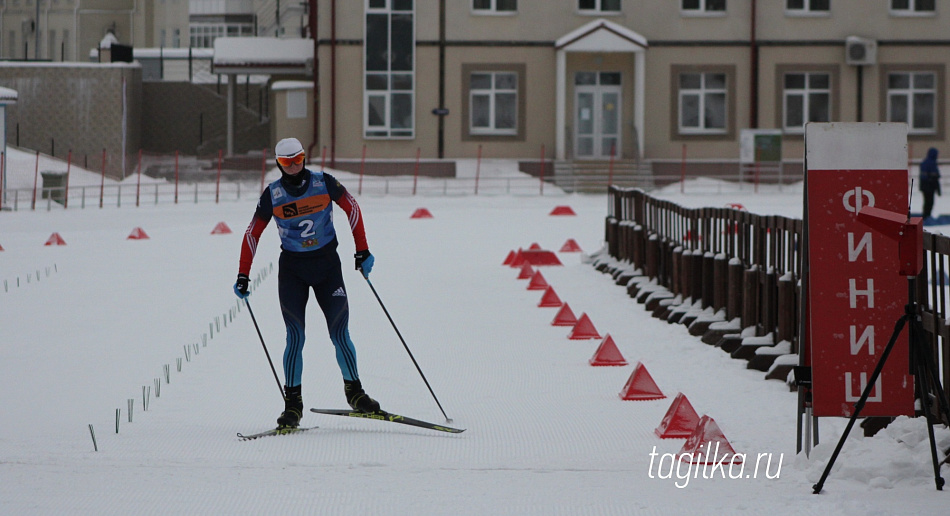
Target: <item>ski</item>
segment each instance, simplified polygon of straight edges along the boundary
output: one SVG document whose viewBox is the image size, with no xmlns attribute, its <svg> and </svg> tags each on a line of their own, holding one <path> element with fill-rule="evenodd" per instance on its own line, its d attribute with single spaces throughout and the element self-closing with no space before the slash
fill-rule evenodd
<svg viewBox="0 0 950 516">
<path fill-rule="evenodd" d="M 278 428 L 276 428 L 258 433 L 246 435 L 241 433 L 237 433 L 238 438 L 243 441 L 251 440 L 268 436 L 283 435 L 287 435 L 306 431 L 317 428 L 316 426 L 313 427 Z"/>
<path fill-rule="evenodd" d="M 310 408 L 311 412 L 322 414 L 334 415 L 392 422 L 449 433 L 460 433 L 465 431 L 465 429 L 454 428 L 411 418 L 404 416 L 383 411 L 367 412 L 361 412 L 344 409 L 324 409 Z"/>
</svg>

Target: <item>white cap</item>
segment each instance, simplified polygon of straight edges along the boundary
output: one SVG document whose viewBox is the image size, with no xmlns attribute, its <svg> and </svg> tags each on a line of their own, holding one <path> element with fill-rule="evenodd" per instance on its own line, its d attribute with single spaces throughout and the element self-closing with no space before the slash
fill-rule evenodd
<svg viewBox="0 0 950 516">
<path fill-rule="evenodd" d="M 292 157 L 304 152 L 304 149 L 298 139 L 294 138 L 285 138 L 278 142 L 275 148 L 276 157 Z"/>
</svg>

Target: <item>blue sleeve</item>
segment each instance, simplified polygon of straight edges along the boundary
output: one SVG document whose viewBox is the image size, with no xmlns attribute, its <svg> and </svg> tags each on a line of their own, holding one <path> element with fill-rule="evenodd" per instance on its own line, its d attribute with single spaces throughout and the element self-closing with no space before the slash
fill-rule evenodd
<svg viewBox="0 0 950 516">
<path fill-rule="evenodd" d="M 324 171 L 324 181 L 330 197 L 332 201 L 336 201 L 347 191 L 337 179 Z"/>
<path fill-rule="evenodd" d="M 256 208 L 255 215 L 256 217 L 265 222 L 269 222 L 273 215 L 273 206 L 269 187 L 262 192 Z"/>
</svg>

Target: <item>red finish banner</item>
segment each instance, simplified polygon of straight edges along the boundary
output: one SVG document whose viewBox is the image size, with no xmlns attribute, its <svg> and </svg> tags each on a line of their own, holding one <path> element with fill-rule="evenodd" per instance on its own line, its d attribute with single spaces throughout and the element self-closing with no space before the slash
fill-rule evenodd
<svg viewBox="0 0 950 516">
<path fill-rule="evenodd" d="M 906 169 L 870 170 L 807 170 L 807 193 L 809 345 L 812 373 L 813 416 L 851 416 L 908 301 L 908 278 L 899 274 L 898 246 L 894 240 L 858 221 L 857 212 L 864 207 L 873 207 L 904 214 L 908 209 L 908 175 Z M 870 394 L 860 416 L 885 416 L 914 415 L 914 377 L 909 374 L 909 331 L 905 326 Z"/>
</svg>

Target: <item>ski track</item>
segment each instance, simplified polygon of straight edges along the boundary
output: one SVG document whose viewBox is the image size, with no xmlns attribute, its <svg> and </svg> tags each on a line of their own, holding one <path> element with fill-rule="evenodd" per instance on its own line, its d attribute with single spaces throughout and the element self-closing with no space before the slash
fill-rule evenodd
<svg viewBox="0 0 950 516">
<path fill-rule="evenodd" d="M 822 497 L 811 496 L 807 465 L 794 465 L 795 394 L 688 334 L 685 327 L 656 320 L 609 278 L 581 261 L 581 254 L 558 253 L 565 266 L 541 268 L 546 280 L 579 317 L 586 312 L 602 336 L 610 332 L 629 366 L 594 368 L 587 364 L 601 340 L 567 340 L 569 328 L 550 325 L 557 309 L 536 307 L 543 291 L 529 291 L 516 269 L 500 265 L 509 251 L 535 243 L 555 251 L 571 237 L 589 254 L 602 245 L 605 196 L 503 197 L 470 198 L 360 198 L 370 245 L 377 258 L 372 281 L 454 426 L 468 430 L 455 435 L 387 423 L 305 413 L 301 424 L 320 428 L 299 434 L 239 442 L 235 432 L 254 433 L 271 427 L 283 404 L 247 311 L 231 294 L 242 232 L 253 210 L 254 200 L 222 205 L 1 214 L 4 277 L 56 263 L 57 274 L 0 296 L 0 326 L 5 327 L 0 396 L 5 413 L 48 416 L 53 425 L 15 425 L 0 437 L 0 512 L 7 514 L 496 514 L 500 515 L 753 514 L 850 514 L 931 513 L 947 499 L 927 488 L 925 466 L 914 496 L 888 497 L 888 492 L 832 475 Z M 336 217 L 351 311 L 351 334 L 357 348 L 364 385 L 386 410 L 438 423 L 445 420 L 370 290 L 352 269 L 352 240 L 343 217 Z M 781 479 L 694 479 L 682 490 L 670 479 L 649 478 L 650 452 L 677 453 L 683 440 L 659 440 L 653 433 L 677 392 L 684 392 L 699 413 L 712 415 L 738 452 L 786 454 Z M 342 382 L 315 302 L 309 308 L 303 392 L 305 407 L 344 408 Z M 269 227 L 261 240 L 251 277 L 267 270 L 249 299 L 279 374 L 284 329 L 276 301 L 277 232 Z M 667 399 L 654 401 L 621 401 L 618 395 L 637 361 L 643 361 Z M 39 248 L 52 230 L 63 232 L 67 247 Z M 550 217 L 547 212 L 560 203 L 573 206 L 578 217 Z M 151 240 L 136 242 L 124 240 L 134 226 L 143 226 Z M 410 220 L 407 216 L 421 204 L 433 211 L 434 219 Z M 153 388 L 158 377 L 162 394 L 150 393 L 148 411 L 142 411 L 142 387 Z M 224 219 L 235 233 L 209 236 L 212 226 Z M 200 348 L 178 371 L 175 362 L 194 344 Z M 100 451 L 93 451 L 87 424 L 93 422 Z M 133 422 L 127 420 L 127 399 L 134 399 Z M 114 432 L 116 408 L 121 409 L 119 433 Z M 170 382 L 165 382 L 162 366 L 170 365 Z"/>
</svg>

